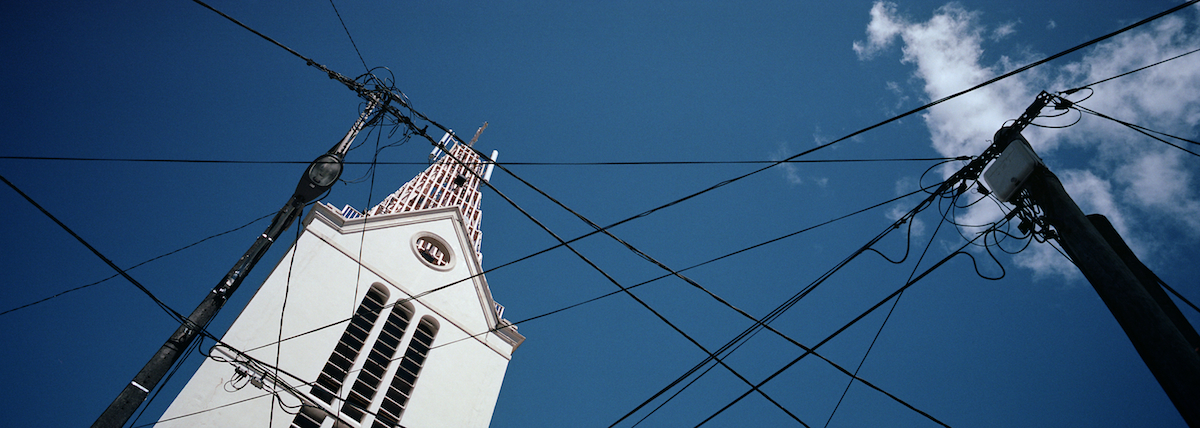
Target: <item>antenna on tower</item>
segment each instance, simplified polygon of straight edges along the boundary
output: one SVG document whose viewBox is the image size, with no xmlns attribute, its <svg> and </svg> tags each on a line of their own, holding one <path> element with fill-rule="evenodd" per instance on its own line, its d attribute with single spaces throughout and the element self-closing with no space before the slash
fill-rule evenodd
<svg viewBox="0 0 1200 428">
<path fill-rule="evenodd" d="M 448 143 L 452 140 L 453 130 L 449 130 L 442 138 L 437 145 L 435 145 L 429 156 L 429 160 L 432 161 L 436 160 L 440 155 L 439 151 L 445 151 Z"/>
<path fill-rule="evenodd" d="M 487 166 L 484 174 L 483 179 L 486 182 L 490 182 L 490 178 L 492 174 L 495 163 L 498 156 L 498 150 L 493 150 L 492 154 L 489 160 L 490 161 Z"/>
</svg>

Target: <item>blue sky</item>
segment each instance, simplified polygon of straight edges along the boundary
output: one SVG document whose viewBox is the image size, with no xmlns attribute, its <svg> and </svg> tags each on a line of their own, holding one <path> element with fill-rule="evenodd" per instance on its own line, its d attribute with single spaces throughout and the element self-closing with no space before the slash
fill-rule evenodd
<svg viewBox="0 0 1200 428">
<path fill-rule="evenodd" d="M 985 2 L 704 2 L 336 3 L 362 61 L 328 2 L 210 2 L 215 7 L 346 76 L 386 66 L 417 111 L 468 136 L 486 120 L 489 124 L 476 148 L 498 151 L 510 170 L 598 224 L 613 223 L 762 167 L 758 164 L 626 165 L 521 165 L 536 162 L 762 161 L 786 158 L 1170 8 L 1176 1 L 1133 2 Z M 0 14 L 4 142 L 0 172 L 121 267 L 129 267 L 273 213 L 286 201 L 304 165 L 272 163 L 177 163 L 11 159 L 23 156 L 46 157 L 308 162 L 336 142 L 359 114 L 357 96 L 303 62 L 193 2 L 7 3 Z M 979 272 L 960 255 L 903 293 L 858 375 L 950 426 L 1184 426 L 1181 419 L 1089 284 L 1053 248 L 1037 243 L 1015 255 L 973 249 Z M 616 295 L 519 325 L 528 339 L 514 355 L 493 417 L 493 427 L 609 426 L 705 357 L 704 353 L 627 296 Z M 89 425 L 176 326 L 131 284 L 114 279 L 0 316 L 0 359 L 12 426 Z M 615 228 L 611 232 L 672 268 L 681 269 L 874 205 L 940 180 L 949 169 L 930 160 L 781 165 Z M 1198 158 L 1087 114 L 1070 128 L 1032 128 L 1024 134 L 1086 212 L 1107 214 L 1149 267 L 1193 302 L 1200 300 Z M 1004 121 L 1017 117 L 1041 90 L 1060 92 L 1200 48 L 1200 9 L 1193 8 L 971 94 L 820 150 L 801 159 L 908 159 L 978 155 Z M 826 272 L 920 201 L 909 198 L 688 271 L 688 277 L 750 314 L 763 316 Z M 874 247 L 893 258 L 913 252 L 896 266 L 870 252 L 856 259 L 771 324 L 805 345 L 814 345 L 966 242 L 934 207 Z M 13 191 L 6 188 L 2 311 L 110 277 L 114 272 Z M 817 358 L 805 358 L 762 390 L 810 426 L 937 426 L 927 418 L 856 382 L 833 412 L 850 379 Z M 1195 140 L 1200 132 L 1200 56 L 1192 55 L 1095 86 L 1086 107 L 1142 126 Z M 614 291 L 616 287 L 564 248 L 488 273 L 493 295 L 513 321 L 525 320 Z M 267 225 L 264 220 L 129 271 L 178 312 L 190 311 Z M 634 292 L 709 350 L 717 349 L 752 323 L 679 279 L 641 285 Z M 378 152 L 379 166 L 352 165 L 332 192 L 325 202 L 372 206 L 424 168 L 429 145 L 415 140 Z M 494 267 L 552 246 L 556 241 L 492 192 L 484 192 L 484 268 Z M 640 426 L 694 426 L 747 389 L 732 373 L 718 366 L 647 418 Z M 725 360 L 744 377 L 759 382 L 801 353 L 794 345 L 763 331 Z M 576 247 L 625 286 L 665 273 L 611 240 L 595 235 Z M 588 226 L 499 170 L 492 183 L 564 239 L 590 232 Z M 818 350 L 841 367 L 857 368 L 893 303 L 888 302 Z M 704 426 L 785 426 L 798 424 L 761 396 L 750 395 Z M 213 332 L 226 328 L 295 236 L 293 227 L 266 257 L 214 323 Z M 137 423 L 153 423 L 203 357 L 192 355 Z M 988 201 L 953 213 L 960 223 L 989 223 L 1003 212 Z M 347 160 L 368 163 L 376 146 L 399 141 L 376 129 Z M 1066 126 L 1079 116 L 1074 113 L 1037 123 Z M 631 426 L 662 399 L 617 426 Z"/>
</svg>

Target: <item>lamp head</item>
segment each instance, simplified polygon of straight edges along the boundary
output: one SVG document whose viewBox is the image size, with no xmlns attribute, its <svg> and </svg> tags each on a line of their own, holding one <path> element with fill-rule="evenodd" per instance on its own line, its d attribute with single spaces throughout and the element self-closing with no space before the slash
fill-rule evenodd
<svg viewBox="0 0 1200 428">
<path fill-rule="evenodd" d="M 328 190 L 337 180 L 342 172 L 343 164 L 341 156 L 333 153 L 328 153 L 319 157 L 309 165 L 297 186 L 295 194 L 305 202 L 310 202 Z"/>
</svg>

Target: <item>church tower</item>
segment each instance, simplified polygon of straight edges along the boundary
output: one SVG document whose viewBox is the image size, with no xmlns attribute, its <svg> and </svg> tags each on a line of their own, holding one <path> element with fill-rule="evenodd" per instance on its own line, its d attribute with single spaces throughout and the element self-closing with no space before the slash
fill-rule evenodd
<svg viewBox="0 0 1200 428">
<path fill-rule="evenodd" d="M 348 205 L 340 211 L 330 205 L 316 204 L 303 222 L 304 232 L 279 263 L 157 424 L 161 427 L 348 427 L 361 428 L 488 427 L 511 354 L 525 338 L 503 317 L 503 307 L 493 301 L 481 264 L 480 182 L 489 178 L 492 160 L 478 155 L 470 145 L 456 144 L 448 133 L 431 156 L 436 162 L 364 215 Z"/>
</svg>

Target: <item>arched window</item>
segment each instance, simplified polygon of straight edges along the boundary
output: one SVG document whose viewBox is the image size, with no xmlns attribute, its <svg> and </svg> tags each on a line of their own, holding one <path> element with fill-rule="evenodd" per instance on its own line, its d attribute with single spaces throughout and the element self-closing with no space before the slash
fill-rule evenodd
<svg viewBox="0 0 1200 428">
<path fill-rule="evenodd" d="M 437 321 L 429 316 L 422 317 L 405 348 L 402 341 L 415 313 L 413 306 L 407 302 L 397 304 L 390 308 L 384 308 L 389 294 L 382 285 L 376 284 L 368 292 L 319 375 L 311 390 L 313 396 L 336 409 L 340 408 L 341 417 L 363 423 L 369 414 L 376 414 L 372 428 L 391 428 L 396 426 L 412 392 L 438 329 Z M 295 428 L 319 428 L 328 415 L 324 409 L 306 407 L 294 417 L 291 426 Z M 372 404 L 388 370 L 392 365 L 395 372 L 379 407 L 374 409 Z M 380 328 L 374 342 L 366 342 L 373 328 Z M 361 369 L 351 373 L 355 361 L 361 359 Z M 381 316 L 387 316 L 382 326 L 375 326 Z M 342 393 L 343 387 L 353 379 L 350 389 Z M 341 400 L 336 400 L 340 393 L 345 397 Z M 368 346 L 370 351 L 361 356 Z"/>
<path fill-rule="evenodd" d="M 361 352 L 389 296 L 388 290 L 380 284 L 374 284 L 369 290 L 340 338 L 310 391 L 312 395 L 328 404 L 333 404 L 350 373 L 351 368 Z M 318 428 L 324 418 L 323 412 L 316 409 L 307 409 L 297 414 L 291 426 L 299 428 Z"/>
<path fill-rule="evenodd" d="M 401 360 L 380 408 L 372 428 L 390 428 L 396 426 L 405 408 L 415 386 L 419 374 L 438 330 L 438 325 L 434 319 L 426 315 L 420 321 L 405 353 Z"/>
<path fill-rule="evenodd" d="M 388 297 L 388 291 L 383 287 L 377 284 L 372 286 L 366 295 L 337 344 L 313 387 L 312 392 L 314 396 L 328 403 L 332 403 L 333 398 L 337 395 L 348 375 L 349 371 L 362 349 Z"/>
<path fill-rule="evenodd" d="M 406 302 L 394 306 L 362 368 L 342 407 L 342 413 L 356 420 L 361 421 L 370 405 L 390 363 L 396 358 L 401 341 L 412 317 L 413 310 L 410 304 Z"/>
</svg>

